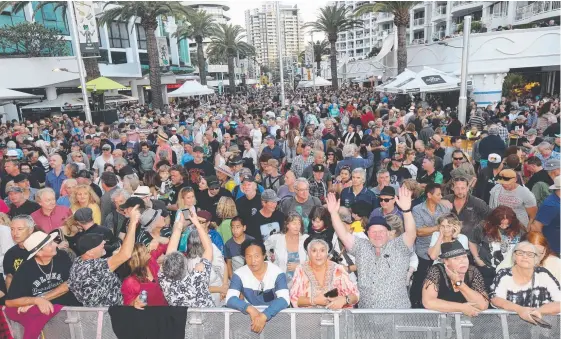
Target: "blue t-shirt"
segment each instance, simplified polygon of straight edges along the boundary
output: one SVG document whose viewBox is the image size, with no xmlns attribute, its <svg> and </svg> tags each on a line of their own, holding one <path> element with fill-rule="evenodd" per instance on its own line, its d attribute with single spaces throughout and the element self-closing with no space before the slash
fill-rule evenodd
<svg viewBox="0 0 561 339">
<path fill-rule="evenodd" d="M 561 225 L 560 212 L 560 198 L 554 192 L 545 199 L 540 207 L 536 216 L 536 220 L 543 224 L 542 232 L 548 241 L 551 249 L 559 255 L 560 253 L 560 238 L 561 234 L 560 231 Z"/>
<path fill-rule="evenodd" d="M 241 253 L 241 244 L 236 243 L 234 239 L 230 238 L 224 245 L 224 259 L 232 259 L 232 266 L 233 272 L 245 265 L 245 259 Z M 245 234 L 245 240 L 255 240 L 252 236 Z"/>
</svg>

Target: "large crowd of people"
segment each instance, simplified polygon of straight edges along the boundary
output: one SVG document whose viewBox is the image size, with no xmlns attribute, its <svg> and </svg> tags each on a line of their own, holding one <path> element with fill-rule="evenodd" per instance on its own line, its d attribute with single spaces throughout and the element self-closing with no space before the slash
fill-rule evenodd
<svg viewBox="0 0 561 339">
<path fill-rule="evenodd" d="M 259 333 L 276 314 L 287 307 L 340 309 L 349 308 L 403 309 L 422 308 L 444 312 L 459 312 L 472 317 L 491 307 L 513 311 L 530 324 L 538 324 L 543 315 L 560 313 L 560 228 L 560 108 L 558 96 L 507 98 L 483 108 L 470 101 L 467 124 L 462 125 L 454 111 L 438 103 L 397 97 L 359 87 L 289 90 L 282 104 L 276 88 L 253 89 L 243 93 L 176 102 L 161 111 L 142 105 L 121 106 L 117 122 L 93 124 L 63 115 L 22 122 L 13 121 L 0 124 L 0 250 L 3 260 L 0 290 L 7 317 L 22 324 L 29 338 L 36 338 L 45 323 L 64 306 L 107 307 L 125 305 L 141 309 L 152 306 L 229 307 L 249 316 L 252 331 Z M 10 338 L 6 325 L 0 331 Z"/>
</svg>

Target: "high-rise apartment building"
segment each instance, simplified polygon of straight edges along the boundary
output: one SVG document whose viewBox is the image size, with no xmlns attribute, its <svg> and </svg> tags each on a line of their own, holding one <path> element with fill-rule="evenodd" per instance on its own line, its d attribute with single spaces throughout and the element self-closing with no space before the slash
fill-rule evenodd
<svg viewBox="0 0 561 339">
<path fill-rule="evenodd" d="M 503 27 L 538 24 L 553 19 L 559 20 L 560 1 L 422 1 L 410 9 L 410 19 L 406 41 L 408 45 L 424 44 L 458 34 L 461 29 L 464 16 L 472 15 L 472 32 L 475 25 L 486 31 L 492 31 Z M 336 46 L 339 58 L 348 57 L 351 61 L 367 57 L 372 49 L 381 47 L 384 37 L 394 32 L 393 15 L 389 13 L 367 13 L 360 17 L 364 20 L 364 27 L 347 31 L 339 34 Z M 353 10 L 365 3 L 375 1 L 334 1 L 329 4 L 339 3 L 348 6 Z"/>
<path fill-rule="evenodd" d="M 296 5 L 292 6 L 280 4 L 280 27 L 277 27 L 277 2 L 265 2 L 260 9 L 246 10 L 245 14 L 247 37 L 247 42 L 255 47 L 256 51 L 255 59 L 258 64 L 254 69 L 254 73 L 259 71 L 259 66 L 264 66 L 273 67 L 278 64 L 278 30 L 280 28 L 283 57 L 297 57 L 299 53 L 305 49 L 304 38 L 304 32 L 302 28 L 303 22 L 299 8 Z M 258 74 L 250 74 L 250 76 L 254 76 Z"/>
</svg>

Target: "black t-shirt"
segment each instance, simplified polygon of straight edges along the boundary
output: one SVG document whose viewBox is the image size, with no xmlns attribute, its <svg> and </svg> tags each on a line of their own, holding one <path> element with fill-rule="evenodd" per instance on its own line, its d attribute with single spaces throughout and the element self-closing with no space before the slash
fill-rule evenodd
<svg viewBox="0 0 561 339">
<path fill-rule="evenodd" d="M 48 292 L 67 281 L 69 277 L 69 273 L 72 263 L 67 253 L 63 251 L 57 251 L 50 264 L 41 267 L 34 258 L 24 262 L 20 267 L 14 276 L 7 296 L 7 300 L 11 300 L 23 297 L 36 297 Z M 54 304 L 59 304 L 67 306 L 80 306 L 80 304 L 73 295 L 69 290 L 67 293 L 50 301 Z"/>
<path fill-rule="evenodd" d="M 258 211 L 253 215 L 247 219 L 243 219 L 247 227 L 245 233 L 261 241 L 265 241 L 269 236 L 273 234 L 280 233 L 284 222 L 284 214 L 280 211 L 276 211 L 268 218 L 261 214 L 260 210 L 256 210 Z"/>
<path fill-rule="evenodd" d="M 209 146 L 210 146 L 212 151 L 211 158 L 211 159 L 215 159 L 214 158 L 216 154 L 219 150 L 220 144 L 215 138 L 213 141 L 209 142 Z"/>
<path fill-rule="evenodd" d="M 101 199 L 101 198 L 103 194 L 103 193 L 100 187 L 97 185 L 93 183 L 92 184 L 91 182 L 90 187 L 93 189 L 97 196 Z"/>
<path fill-rule="evenodd" d="M 4 275 L 10 274 L 14 275 L 21 265 L 21 264 L 27 260 L 29 253 L 25 248 L 21 248 L 16 244 L 7 251 L 4 256 L 3 263 Z"/>
<path fill-rule="evenodd" d="M 204 161 L 197 165 L 194 161 L 188 161 L 184 166 L 188 174 L 189 182 L 193 186 L 198 184 L 200 182 L 200 178 L 216 174 L 214 167 L 210 162 Z"/>
<path fill-rule="evenodd" d="M 447 135 L 452 136 L 460 136 L 462 126 L 458 119 L 455 119 L 451 122 L 450 122 L 446 129 Z"/>
<path fill-rule="evenodd" d="M 249 200 L 246 195 L 243 196 L 236 200 L 236 207 L 239 215 L 247 224 L 251 218 L 262 208 L 261 196 L 258 192 L 253 199 Z M 253 236 L 257 239 L 259 238 Z"/>
<path fill-rule="evenodd" d="M 231 193 L 227 190 L 225 188 L 221 187 L 218 193 L 214 197 L 210 197 L 207 190 L 200 191 L 196 191 L 196 195 L 197 205 L 201 210 L 205 210 L 211 213 L 213 217 L 213 221 L 217 222 L 218 218 L 216 214 L 217 204 L 221 197 L 225 196 L 232 197 Z"/>
<path fill-rule="evenodd" d="M 19 215 L 29 215 L 34 212 L 38 210 L 40 208 L 39 204 L 33 201 L 27 200 L 21 205 L 22 206 L 17 207 L 13 204 L 10 205 L 10 210 L 7 214 L 12 218 Z"/>
<path fill-rule="evenodd" d="M 169 203 L 173 205 L 174 204 L 176 204 L 178 199 L 180 190 L 183 188 L 189 186 L 185 183 L 180 183 L 182 184 L 172 186 L 172 190 L 169 195 Z"/>
<path fill-rule="evenodd" d="M 549 185 L 553 185 L 553 181 L 546 170 L 542 169 L 531 176 L 526 185 L 526 187 L 531 191 L 533 187 L 536 183 L 540 182 L 544 182 Z"/>
<path fill-rule="evenodd" d="M 397 170 L 393 170 L 391 164 L 389 164 L 387 168 L 388 171 L 390 175 L 390 184 L 393 185 L 400 185 L 404 181 L 403 180 L 411 178 L 411 175 L 409 171 L 405 168 L 401 166 Z"/>
</svg>

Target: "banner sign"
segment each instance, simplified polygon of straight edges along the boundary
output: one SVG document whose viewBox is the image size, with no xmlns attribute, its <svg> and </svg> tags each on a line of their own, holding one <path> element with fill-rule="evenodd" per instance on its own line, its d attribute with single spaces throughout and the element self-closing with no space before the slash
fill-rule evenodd
<svg viewBox="0 0 561 339">
<path fill-rule="evenodd" d="M 169 55 L 169 51 L 167 43 L 167 38 L 165 37 L 157 37 L 157 44 L 159 60 L 159 64 L 161 67 L 165 67 L 170 66 Z"/>
<path fill-rule="evenodd" d="M 442 84 L 447 82 L 440 76 L 438 75 L 435 75 L 431 76 L 421 77 L 422 80 L 428 85 Z"/>
<path fill-rule="evenodd" d="M 76 1 L 74 3 L 74 8 L 79 39 L 81 53 L 85 56 L 99 55 L 99 51 L 98 28 L 96 22 L 94 7 L 94 2 Z"/>
</svg>

